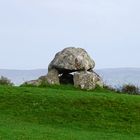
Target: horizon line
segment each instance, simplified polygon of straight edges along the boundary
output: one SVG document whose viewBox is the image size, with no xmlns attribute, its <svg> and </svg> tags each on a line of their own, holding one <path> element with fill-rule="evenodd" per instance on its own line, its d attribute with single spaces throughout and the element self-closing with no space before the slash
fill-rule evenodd
<svg viewBox="0 0 140 140">
<path fill-rule="evenodd" d="M 5 68 L 1 68 L 0 70 L 4 70 L 17 71 L 28 71 L 41 70 L 48 70 L 48 68 L 40 68 L 26 69 L 15 69 Z M 140 67 L 105 67 L 101 68 L 94 68 L 95 70 L 108 69 L 140 69 Z"/>
</svg>

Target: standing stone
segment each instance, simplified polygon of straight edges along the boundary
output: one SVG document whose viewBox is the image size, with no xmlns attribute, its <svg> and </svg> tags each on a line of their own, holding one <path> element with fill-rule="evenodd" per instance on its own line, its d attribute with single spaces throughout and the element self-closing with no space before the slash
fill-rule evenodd
<svg viewBox="0 0 140 140">
<path fill-rule="evenodd" d="M 95 89 L 95 88 L 97 84 L 98 81 L 99 83 L 100 79 L 96 73 L 94 73 L 87 71 L 82 71 L 80 72 L 76 72 L 74 75 L 74 86 L 76 87 L 80 87 L 81 89 L 85 89 L 90 90 Z"/>
<path fill-rule="evenodd" d="M 48 72 L 47 76 L 47 80 L 48 84 L 53 85 L 59 85 L 60 84 L 59 79 L 59 73 L 56 69 L 52 69 Z"/>
</svg>

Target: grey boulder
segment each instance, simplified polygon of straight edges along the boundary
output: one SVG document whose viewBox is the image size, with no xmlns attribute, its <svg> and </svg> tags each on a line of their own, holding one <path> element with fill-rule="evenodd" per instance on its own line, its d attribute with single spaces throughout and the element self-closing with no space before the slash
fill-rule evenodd
<svg viewBox="0 0 140 140">
<path fill-rule="evenodd" d="M 94 72 L 84 71 L 80 71 L 82 72 L 76 72 L 74 75 L 74 86 L 77 87 L 81 88 L 82 89 L 90 90 L 95 89 L 95 88 L 98 84 L 101 88 L 103 85 L 101 78 Z"/>
<path fill-rule="evenodd" d="M 57 70 L 53 68 L 54 69 L 51 69 L 48 73 L 46 79 L 47 77 L 47 83 L 51 85 L 60 85 L 59 76 L 59 74 Z"/>
<path fill-rule="evenodd" d="M 48 69 L 49 71 L 54 68 L 58 70 L 59 73 L 67 72 L 67 73 L 76 71 L 85 70 L 89 70 L 94 68 L 95 66 L 95 62 L 93 61 L 85 50 L 81 48 L 69 47 L 61 51 L 56 54 L 55 57 L 50 64 Z"/>
</svg>

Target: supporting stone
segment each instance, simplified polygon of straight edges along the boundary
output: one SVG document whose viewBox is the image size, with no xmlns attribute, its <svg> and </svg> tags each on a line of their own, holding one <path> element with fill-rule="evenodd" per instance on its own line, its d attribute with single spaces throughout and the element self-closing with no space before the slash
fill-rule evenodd
<svg viewBox="0 0 140 140">
<path fill-rule="evenodd" d="M 76 87 L 80 87 L 81 89 L 85 89 L 90 90 L 95 89 L 95 88 L 98 83 L 99 81 L 100 83 L 100 80 L 98 76 L 99 75 L 97 75 L 94 73 L 86 71 L 82 71 L 80 72 L 76 72 L 74 75 L 74 86 Z"/>
<path fill-rule="evenodd" d="M 48 72 L 47 76 L 47 80 L 48 84 L 53 85 L 60 85 L 59 77 L 59 73 L 58 70 L 54 69 L 52 69 Z"/>
</svg>

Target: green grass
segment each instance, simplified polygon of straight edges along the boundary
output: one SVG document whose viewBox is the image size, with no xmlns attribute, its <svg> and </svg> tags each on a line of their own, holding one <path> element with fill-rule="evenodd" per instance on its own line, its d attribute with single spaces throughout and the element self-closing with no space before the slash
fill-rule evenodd
<svg viewBox="0 0 140 140">
<path fill-rule="evenodd" d="M 83 91 L 74 88 L 70 86 L 56 86 L 43 88 L 29 87 L 12 87 L 0 86 L 0 140 L 140 140 L 140 96 L 122 94 L 118 94 L 104 89 L 97 89 L 93 91 Z"/>
</svg>

